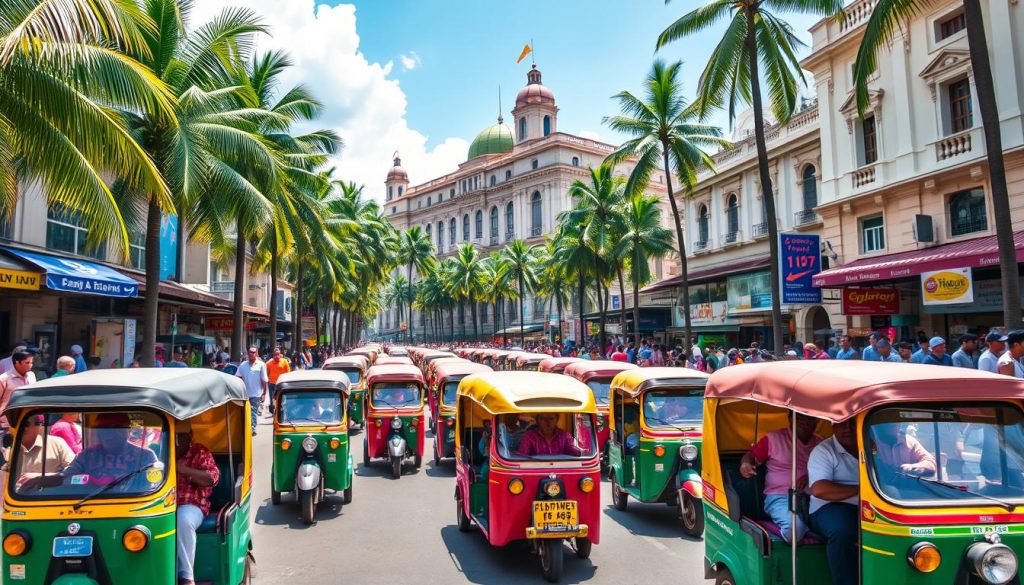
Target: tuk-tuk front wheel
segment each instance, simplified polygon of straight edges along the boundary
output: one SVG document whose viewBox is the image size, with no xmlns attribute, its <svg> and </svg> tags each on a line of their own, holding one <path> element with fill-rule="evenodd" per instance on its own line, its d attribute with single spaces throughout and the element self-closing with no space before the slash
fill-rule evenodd
<svg viewBox="0 0 1024 585">
<path fill-rule="evenodd" d="M 610 489 L 613 505 L 617 511 L 625 511 L 627 507 L 628 495 L 625 491 L 620 489 L 617 483 L 614 468 L 611 472 L 612 477 L 611 480 L 611 489 Z"/>
<path fill-rule="evenodd" d="M 588 559 L 591 553 L 592 543 L 589 538 L 577 537 L 574 540 L 576 556 L 581 559 Z"/>
<path fill-rule="evenodd" d="M 245 560 L 243 575 L 240 585 L 250 585 L 252 581 L 253 567 L 253 561 L 250 555 L 248 553 Z"/>
<path fill-rule="evenodd" d="M 544 578 L 550 582 L 555 582 L 559 581 L 563 570 L 563 553 L 562 540 L 555 538 L 553 539 L 541 539 L 539 543 L 539 552 L 541 560 L 542 570 Z"/>
<path fill-rule="evenodd" d="M 363 447 L 363 467 L 370 467 L 370 460 L 368 443 L 368 439 L 364 436 Z"/>
<path fill-rule="evenodd" d="M 301 517 L 305 524 L 310 525 L 314 522 L 315 510 L 315 503 L 314 490 L 305 490 L 298 493 L 299 498 Z"/>
<path fill-rule="evenodd" d="M 271 495 L 271 501 L 274 506 L 281 504 L 281 497 L 282 493 L 276 490 L 272 490 Z"/>
<path fill-rule="evenodd" d="M 401 477 L 402 466 L 402 462 L 401 458 L 395 458 L 391 459 L 392 474 L 393 478 L 397 479 Z"/>
<path fill-rule="evenodd" d="M 420 469 L 422 465 L 422 456 L 417 454 L 414 458 L 414 465 L 415 469 Z"/>
<path fill-rule="evenodd" d="M 343 490 L 343 504 L 349 504 L 352 502 L 353 494 L 353 489 L 350 482 L 350 487 Z"/>
<path fill-rule="evenodd" d="M 433 461 L 436 468 L 440 463 L 440 454 L 439 452 L 440 448 L 438 444 L 437 439 L 435 439 L 433 450 Z"/>
<path fill-rule="evenodd" d="M 679 509 L 682 519 L 682 526 L 685 533 L 690 536 L 697 537 L 701 537 L 703 533 L 705 522 L 702 502 L 698 500 L 685 491 L 679 490 Z"/>
<path fill-rule="evenodd" d="M 717 572 L 716 576 L 715 585 L 736 585 L 736 582 L 728 568 L 722 566 Z"/>
</svg>

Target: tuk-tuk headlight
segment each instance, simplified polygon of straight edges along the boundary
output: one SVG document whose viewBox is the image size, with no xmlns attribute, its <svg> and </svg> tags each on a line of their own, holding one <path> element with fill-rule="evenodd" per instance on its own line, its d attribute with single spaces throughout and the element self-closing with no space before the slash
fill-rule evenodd
<svg viewBox="0 0 1024 585">
<path fill-rule="evenodd" d="M 307 453 L 313 453 L 316 449 L 318 444 L 316 439 L 312 436 L 308 436 L 303 439 L 302 444 L 303 450 Z"/>
<path fill-rule="evenodd" d="M 341 440 L 336 437 L 330 440 L 330 447 L 332 450 L 337 449 L 340 445 L 340 441 Z"/>
<path fill-rule="evenodd" d="M 397 430 L 402 429 L 403 425 L 402 420 L 396 416 L 391 421 L 390 425 L 392 429 Z"/>
<path fill-rule="evenodd" d="M 662 445 L 656 445 L 653 450 L 653 452 L 656 457 L 660 457 L 664 456 L 666 451 L 664 446 Z"/>
<path fill-rule="evenodd" d="M 292 443 L 290 439 L 288 438 L 284 438 L 281 442 L 281 448 L 286 451 L 290 449 Z"/>
<path fill-rule="evenodd" d="M 584 493 L 589 493 L 593 491 L 595 486 L 595 483 L 591 477 L 583 477 L 579 483 L 579 489 Z"/>
<path fill-rule="evenodd" d="M 524 490 L 524 484 L 522 480 L 518 478 L 514 478 L 508 482 L 508 490 L 511 494 L 516 495 L 521 494 Z"/>
<path fill-rule="evenodd" d="M 681 458 L 686 461 L 691 462 L 696 460 L 698 456 L 698 450 L 697 446 L 691 443 L 686 443 L 681 446 L 679 452 Z"/>
<path fill-rule="evenodd" d="M 145 526 L 137 525 L 126 530 L 122 537 L 122 544 L 127 551 L 131 552 L 139 552 L 145 549 L 150 540 L 151 533 Z"/>
<path fill-rule="evenodd" d="M 941 563 L 941 554 L 934 544 L 927 542 L 918 542 L 912 546 L 908 552 L 907 560 L 914 568 L 923 573 L 930 573 L 935 571 Z"/>
<path fill-rule="evenodd" d="M 561 493 L 561 486 L 557 482 L 553 481 L 547 484 L 544 489 L 547 495 L 552 498 L 558 497 Z"/>
<path fill-rule="evenodd" d="M 3 549 L 5 554 L 12 557 L 20 556 L 26 553 L 31 547 L 31 537 L 29 534 L 16 530 L 8 534 L 3 541 Z"/>
<path fill-rule="evenodd" d="M 418 426 L 418 418 L 413 418 L 410 423 L 413 428 L 414 426 L 414 428 Z"/>
<path fill-rule="evenodd" d="M 976 574 L 987 583 L 994 585 L 1003 585 L 1009 582 L 1016 576 L 1018 568 L 1018 560 L 1012 549 L 1002 544 L 993 544 L 980 542 L 971 546 L 967 552 L 967 559 Z"/>
</svg>

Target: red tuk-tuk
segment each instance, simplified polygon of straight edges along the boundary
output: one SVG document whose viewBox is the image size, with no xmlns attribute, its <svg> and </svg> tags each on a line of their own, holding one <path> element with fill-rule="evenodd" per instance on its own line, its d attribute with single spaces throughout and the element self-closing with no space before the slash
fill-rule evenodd
<svg viewBox="0 0 1024 585">
<path fill-rule="evenodd" d="M 569 365 L 576 362 L 582 361 L 582 359 L 577 357 L 548 357 L 540 362 L 538 365 L 538 371 L 550 373 L 563 373 L 564 369 Z"/>
<path fill-rule="evenodd" d="M 609 436 L 609 402 L 610 386 L 613 379 L 618 373 L 627 370 L 638 369 L 637 365 L 631 363 L 606 360 L 582 360 L 569 365 L 564 369 L 563 374 L 574 378 L 587 385 L 593 391 L 598 413 L 598 421 L 597 432 L 599 448 L 601 455 L 602 466 L 607 468 L 608 462 L 607 443 Z"/>
<path fill-rule="evenodd" d="M 373 458 L 387 458 L 391 465 L 393 478 L 401 477 L 402 464 L 406 458 L 413 458 L 417 469 L 421 467 L 424 450 L 424 397 L 426 385 L 422 374 L 415 366 L 406 364 L 372 366 L 367 373 L 366 407 L 363 464 L 368 467 Z"/>
</svg>

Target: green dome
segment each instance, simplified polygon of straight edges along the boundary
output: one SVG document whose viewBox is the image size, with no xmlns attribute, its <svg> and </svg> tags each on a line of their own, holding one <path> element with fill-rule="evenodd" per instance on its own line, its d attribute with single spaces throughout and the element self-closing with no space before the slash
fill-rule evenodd
<svg viewBox="0 0 1024 585">
<path fill-rule="evenodd" d="M 504 124 L 500 117 L 498 123 L 482 130 L 473 141 L 468 152 L 468 158 L 472 159 L 482 155 L 507 153 L 512 151 L 514 146 L 514 141 L 512 129 Z"/>
</svg>

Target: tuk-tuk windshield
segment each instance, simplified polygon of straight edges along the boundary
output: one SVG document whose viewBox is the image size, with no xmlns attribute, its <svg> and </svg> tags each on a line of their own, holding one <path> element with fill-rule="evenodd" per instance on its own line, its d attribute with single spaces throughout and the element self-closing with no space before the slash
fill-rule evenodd
<svg viewBox="0 0 1024 585">
<path fill-rule="evenodd" d="M 442 399 L 442 403 L 445 405 L 449 405 L 454 406 L 456 402 L 457 392 L 460 381 L 452 381 L 445 384 L 443 388 Z"/>
<path fill-rule="evenodd" d="M 86 413 L 52 411 L 38 411 L 25 417 L 17 431 L 9 475 L 11 491 L 15 496 L 27 499 L 80 499 L 106 488 L 101 497 L 137 496 L 152 493 L 163 485 L 170 454 L 171 441 L 164 418 L 157 413 L 138 411 Z"/>
<path fill-rule="evenodd" d="M 414 382 L 385 382 L 374 385 L 371 395 L 371 403 L 374 408 L 396 408 L 416 406 L 420 404 L 422 399 L 419 385 Z"/>
<path fill-rule="evenodd" d="M 341 371 L 348 377 L 350 384 L 354 385 L 358 385 L 361 379 L 361 373 L 360 369 L 356 368 L 343 368 Z"/>
<path fill-rule="evenodd" d="M 341 393 L 328 391 L 318 392 L 305 391 L 299 392 L 286 392 L 280 395 L 279 422 L 300 425 L 304 422 L 312 422 L 326 424 L 341 424 L 343 414 Z"/>
<path fill-rule="evenodd" d="M 591 380 L 586 383 L 592 390 L 596 402 L 601 405 L 605 405 L 609 404 L 610 380 L 603 381 L 597 380 Z"/>
<path fill-rule="evenodd" d="M 970 501 L 976 505 L 991 504 L 992 500 L 1024 504 L 1024 413 L 1012 405 L 987 403 L 961 404 L 900 405 L 882 408 L 870 415 L 864 430 L 869 474 L 876 489 L 890 499 L 923 505 L 933 505 L 942 500 Z"/>
<path fill-rule="evenodd" d="M 513 460 L 561 460 L 594 457 L 597 442 L 591 414 L 575 414 L 541 413 L 536 415 L 516 414 L 502 415 L 498 417 L 498 429 L 496 443 L 498 451 L 502 458 Z"/>
<path fill-rule="evenodd" d="M 690 427 L 702 424 L 703 389 L 667 389 L 648 391 L 644 396 L 644 422 L 648 427 L 656 428 Z"/>
</svg>

